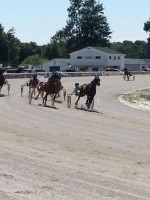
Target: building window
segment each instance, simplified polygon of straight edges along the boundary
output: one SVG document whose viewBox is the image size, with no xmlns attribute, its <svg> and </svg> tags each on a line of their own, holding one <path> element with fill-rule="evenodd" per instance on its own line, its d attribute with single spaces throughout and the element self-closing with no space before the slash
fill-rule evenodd
<svg viewBox="0 0 150 200">
<path fill-rule="evenodd" d="M 91 59 L 91 56 L 86 56 L 83 58 L 87 59 Z"/>
<path fill-rule="evenodd" d="M 77 59 L 82 59 L 82 56 L 77 56 Z"/>
<path fill-rule="evenodd" d="M 111 59 L 111 56 L 109 56 L 109 59 Z"/>
<path fill-rule="evenodd" d="M 101 59 L 101 56 L 95 56 L 96 59 Z"/>
<path fill-rule="evenodd" d="M 114 60 L 116 60 L 116 56 L 114 56 Z"/>
<path fill-rule="evenodd" d="M 92 68 L 92 71 L 98 71 L 98 68 Z"/>
<path fill-rule="evenodd" d="M 60 66 L 50 66 L 49 68 L 49 72 L 58 71 L 60 71 Z"/>
<path fill-rule="evenodd" d="M 118 60 L 120 60 L 120 56 L 118 56 Z"/>
</svg>

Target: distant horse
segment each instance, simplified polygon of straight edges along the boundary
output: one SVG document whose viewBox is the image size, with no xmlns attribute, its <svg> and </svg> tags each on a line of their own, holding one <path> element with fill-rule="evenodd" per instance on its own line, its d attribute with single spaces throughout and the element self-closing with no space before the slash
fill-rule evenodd
<svg viewBox="0 0 150 200">
<path fill-rule="evenodd" d="M 125 69 L 123 77 L 125 81 L 127 76 L 127 80 L 129 81 L 131 76 L 134 82 L 135 78 L 135 75 L 131 72 L 132 71 L 126 70 Z"/>
<path fill-rule="evenodd" d="M 49 79 L 49 81 L 45 83 L 42 82 L 38 84 L 37 88 L 39 92 L 35 99 L 37 99 L 39 95 L 43 92 L 45 92 L 45 96 L 43 98 L 43 105 L 46 106 L 47 98 L 48 95 L 50 95 L 48 94 L 53 95 L 52 100 L 52 105 L 54 105 L 54 103 L 56 96 L 60 91 L 61 89 L 62 91 L 63 87 L 60 80 L 58 79 Z"/>
<path fill-rule="evenodd" d="M 129 70 L 126 68 L 124 68 L 124 76 L 123 77 L 125 81 L 126 77 L 127 77 L 128 82 L 129 80 L 129 75 L 130 77 Z"/>
<path fill-rule="evenodd" d="M 90 104 L 91 104 L 93 100 L 95 95 L 96 95 L 96 86 L 100 86 L 100 80 L 99 76 L 95 76 L 94 80 L 92 81 L 90 82 L 92 83 L 82 85 L 80 88 L 80 90 L 78 94 L 78 98 L 75 104 L 76 105 L 77 105 L 79 100 L 80 100 L 80 97 L 82 97 L 86 95 L 87 97 L 86 104 L 88 109 L 90 108 Z"/>
</svg>

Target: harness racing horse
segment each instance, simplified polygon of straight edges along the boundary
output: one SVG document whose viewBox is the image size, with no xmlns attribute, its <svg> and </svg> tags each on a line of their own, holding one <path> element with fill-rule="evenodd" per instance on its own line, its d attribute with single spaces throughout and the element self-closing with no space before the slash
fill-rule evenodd
<svg viewBox="0 0 150 200">
<path fill-rule="evenodd" d="M 123 77 L 125 81 L 126 78 L 127 77 L 128 82 L 129 80 L 129 72 L 127 68 L 124 68 L 124 76 Z"/>
<path fill-rule="evenodd" d="M 79 100 L 80 100 L 80 97 L 82 97 L 86 95 L 87 97 L 86 103 L 85 103 L 88 109 L 90 108 L 90 105 L 94 99 L 94 97 L 96 94 L 96 86 L 100 86 L 100 80 L 99 76 L 95 76 L 94 80 L 92 81 L 90 82 L 92 83 L 82 85 L 80 88 L 80 92 L 79 92 L 77 101 L 76 101 L 75 105 L 77 105 Z"/>
<path fill-rule="evenodd" d="M 48 95 L 53 95 L 52 98 L 52 106 L 54 106 L 54 103 L 56 96 L 60 91 L 61 89 L 62 91 L 63 87 L 61 83 L 60 79 L 49 79 L 48 81 L 44 83 L 42 82 L 39 83 L 37 87 L 37 88 L 39 92 L 35 99 L 37 99 L 39 95 L 43 92 L 45 92 L 45 96 L 43 98 L 43 105 L 46 106 L 47 98 Z"/>
<path fill-rule="evenodd" d="M 32 95 L 35 94 L 35 91 L 39 82 L 38 79 L 33 78 L 28 81 L 30 82 L 27 82 L 27 86 L 29 86 L 29 93 L 31 96 L 32 99 Z"/>
</svg>

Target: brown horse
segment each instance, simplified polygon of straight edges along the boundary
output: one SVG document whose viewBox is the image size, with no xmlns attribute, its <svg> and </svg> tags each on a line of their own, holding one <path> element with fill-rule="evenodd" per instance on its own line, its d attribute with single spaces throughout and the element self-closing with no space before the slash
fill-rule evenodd
<svg viewBox="0 0 150 200">
<path fill-rule="evenodd" d="M 49 81 L 45 83 L 42 82 L 38 84 L 37 88 L 39 92 L 35 99 L 37 99 L 39 95 L 43 92 L 45 92 L 45 96 L 43 98 L 43 105 L 46 106 L 47 98 L 48 95 L 50 95 L 48 94 L 53 95 L 52 98 L 52 105 L 54 105 L 54 103 L 56 96 L 60 91 L 61 89 L 62 91 L 63 87 L 60 80 L 58 79 L 49 79 Z"/>
<path fill-rule="evenodd" d="M 90 105 L 94 99 L 94 97 L 96 93 L 96 86 L 100 86 L 100 80 L 99 76 L 95 76 L 94 80 L 92 81 L 90 82 L 92 83 L 82 85 L 80 88 L 80 92 L 79 92 L 77 101 L 76 101 L 75 105 L 77 105 L 79 100 L 80 100 L 80 97 L 82 97 L 86 95 L 87 97 L 86 103 L 85 103 L 88 109 L 90 108 Z"/>
<path fill-rule="evenodd" d="M 35 79 L 34 78 L 30 79 L 27 83 L 27 86 L 29 86 L 29 94 L 30 92 L 32 97 L 33 93 L 34 95 L 39 82 L 38 79 Z"/>
</svg>

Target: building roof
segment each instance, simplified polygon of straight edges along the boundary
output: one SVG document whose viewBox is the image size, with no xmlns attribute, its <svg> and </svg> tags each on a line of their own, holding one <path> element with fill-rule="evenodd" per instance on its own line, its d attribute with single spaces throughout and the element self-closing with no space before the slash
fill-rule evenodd
<svg viewBox="0 0 150 200">
<path fill-rule="evenodd" d="M 68 65 L 70 65 L 70 59 L 59 58 L 55 58 L 53 59 L 52 59 L 46 62 L 47 64 L 47 62 L 56 61 L 62 62 Z"/>
<path fill-rule="evenodd" d="M 91 49 L 92 48 L 97 50 L 100 51 L 104 52 L 108 54 L 121 54 L 126 55 L 124 54 L 119 52 L 113 49 L 106 47 L 100 47 L 88 46 L 90 47 L 86 47 L 84 48 L 71 53 L 71 54 L 85 49 Z"/>
<path fill-rule="evenodd" d="M 150 59 L 137 59 L 129 58 L 125 58 L 125 64 L 150 64 Z"/>
<path fill-rule="evenodd" d="M 61 62 L 65 62 L 64 63 L 69 65 L 70 63 L 70 59 L 57 58 L 54 59 L 57 60 Z"/>
<path fill-rule="evenodd" d="M 93 48 L 100 51 L 110 54 L 124 54 L 122 53 L 121 53 L 113 49 L 106 47 L 91 47 Z"/>
</svg>

